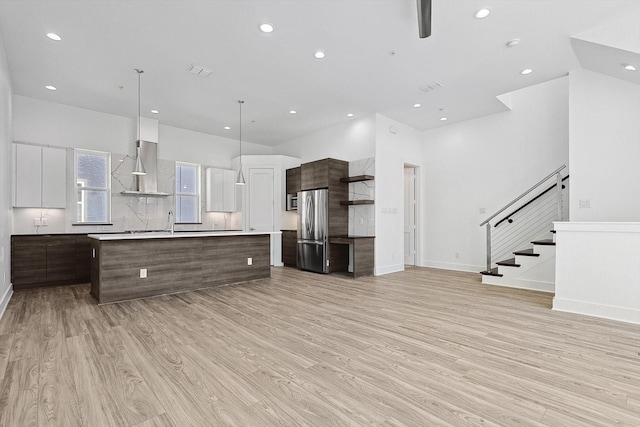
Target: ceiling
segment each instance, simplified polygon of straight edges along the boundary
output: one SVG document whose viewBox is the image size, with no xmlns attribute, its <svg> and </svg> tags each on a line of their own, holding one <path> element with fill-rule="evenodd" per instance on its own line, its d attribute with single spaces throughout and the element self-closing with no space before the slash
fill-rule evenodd
<svg viewBox="0 0 640 427">
<path fill-rule="evenodd" d="M 164 124 L 237 139 L 239 119 L 237 100 L 243 99 L 243 140 L 273 146 L 349 120 L 345 115 L 352 112 L 355 118 L 377 112 L 415 128 L 423 130 L 503 111 L 507 108 L 496 96 L 565 75 L 580 64 L 569 37 L 605 26 L 624 17 L 640 16 L 640 0 L 433 0 L 432 37 L 418 39 L 416 0 L 82 0 L 0 0 L 0 33 L 5 46 L 15 94 L 130 117 L 137 115 L 137 68 L 142 68 L 142 116 L 155 118 Z M 206 79 L 186 71 L 193 64 L 213 70 Z M 492 11 L 486 19 L 475 19 L 474 13 L 484 6 Z M 264 22 L 272 23 L 276 30 L 266 35 L 257 28 Z M 63 40 L 55 42 L 45 36 L 49 31 L 59 34 Z M 419 88 L 438 82 L 443 86 L 426 92 Z M 514 38 L 520 39 L 520 45 L 509 49 L 505 43 Z M 591 48 L 588 61 L 598 64 L 598 54 Z M 313 58 L 317 49 L 326 52 L 325 59 Z M 524 67 L 535 70 L 527 76 L 519 74 Z M 616 61 L 609 50 L 602 60 Z M 44 89 L 46 84 L 57 86 L 56 92 Z"/>
</svg>

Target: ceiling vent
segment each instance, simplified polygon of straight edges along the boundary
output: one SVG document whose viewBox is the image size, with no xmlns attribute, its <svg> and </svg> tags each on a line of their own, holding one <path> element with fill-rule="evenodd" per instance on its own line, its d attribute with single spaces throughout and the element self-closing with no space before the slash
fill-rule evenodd
<svg viewBox="0 0 640 427">
<path fill-rule="evenodd" d="M 188 71 L 193 74 L 202 77 L 207 77 L 211 75 L 213 71 L 210 69 L 192 64 L 188 69 L 187 71 Z"/>
<path fill-rule="evenodd" d="M 443 88 L 444 86 L 442 83 L 438 82 L 433 82 L 420 87 L 419 89 L 423 91 L 424 92 L 430 92 L 437 89 Z"/>
</svg>

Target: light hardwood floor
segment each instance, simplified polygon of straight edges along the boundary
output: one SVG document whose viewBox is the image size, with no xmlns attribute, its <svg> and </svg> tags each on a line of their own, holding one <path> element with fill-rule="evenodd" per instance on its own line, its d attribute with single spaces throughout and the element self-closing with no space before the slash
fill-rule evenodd
<svg viewBox="0 0 640 427">
<path fill-rule="evenodd" d="M 550 311 L 551 295 L 482 285 L 479 275 L 418 268 L 394 274 L 357 280 L 302 272 L 288 268 L 272 268 L 272 278 L 237 285 L 97 307 L 86 285 L 15 292 L 0 325 L 0 426 L 250 426 L 293 425 L 328 426 L 383 425 L 584 426 L 640 425 L 640 326 Z"/>
</svg>

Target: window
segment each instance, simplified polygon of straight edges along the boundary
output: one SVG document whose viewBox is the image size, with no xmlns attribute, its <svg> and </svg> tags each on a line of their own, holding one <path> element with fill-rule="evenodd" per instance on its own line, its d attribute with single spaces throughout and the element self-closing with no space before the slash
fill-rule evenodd
<svg viewBox="0 0 640 427">
<path fill-rule="evenodd" d="M 180 162 L 176 162 L 176 223 L 200 223 L 200 165 Z"/>
<path fill-rule="evenodd" d="M 110 174 L 111 166 L 111 161 L 110 153 L 84 150 L 75 150 L 75 159 L 76 207 L 76 223 L 106 223 L 110 222 L 111 186 Z"/>
</svg>

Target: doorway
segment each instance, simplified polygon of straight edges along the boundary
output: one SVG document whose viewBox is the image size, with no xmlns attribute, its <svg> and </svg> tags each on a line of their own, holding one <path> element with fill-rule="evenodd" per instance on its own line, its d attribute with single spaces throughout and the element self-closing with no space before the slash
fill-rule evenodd
<svg viewBox="0 0 640 427">
<path fill-rule="evenodd" d="M 416 189 L 417 167 L 405 164 L 404 167 L 404 263 L 407 267 L 416 265 L 417 251 L 417 193 Z"/>
</svg>

